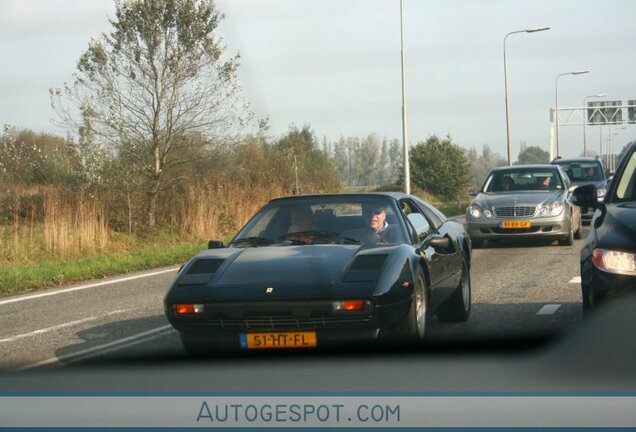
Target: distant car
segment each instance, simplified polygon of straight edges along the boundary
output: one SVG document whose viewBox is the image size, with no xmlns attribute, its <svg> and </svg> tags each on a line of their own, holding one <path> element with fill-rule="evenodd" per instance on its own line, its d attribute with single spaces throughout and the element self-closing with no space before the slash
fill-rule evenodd
<svg viewBox="0 0 636 432">
<path fill-rule="evenodd" d="M 591 224 L 590 232 L 581 251 L 581 282 L 584 311 L 589 311 L 606 299 L 615 297 L 628 292 L 636 292 L 636 141 L 628 149 L 620 163 L 603 201 L 598 201 L 597 188 L 593 184 L 581 186 L 573 192 L 574 204 L 601 210 L 596 212 Z"/>
<path fill-rule="evenodd" d="M 486 241 L 510 239 L 545 238 L 557 240 L 560 245 L 572 245 L 575 238 L 581 238 L 581 214 L 579 208 L 571 204 L 570 199 L 572 186 L 567 176 L 559 166 L 548 164 L 543 165 L 524 165 L 500 167 L 491 172 L 479 192 L 472 194 L 476 196 L 467 209 L 466 218 L 469 234 L 475 247 L 483 247 Z"/>
<path fill-rule="evenodd" d="M 165 312 L 170 323 L 180 334 L 182 342 L 187 351 L 197 354 L 217 350 L 316 347 L 360 341 L 375 340 L 418 342 L 426 335 L 428 318 L 435 312 L 440 321 L 461 322 L 468 319 L 471 306 L 470 265 L 472 244 L 461 223 L 447 218 L 431 205 L 413 196 L 397 193 L 343 194 L 302 196 L 274 199 L 257 212 L 225 248 L 220 241 L 210 241 L 210 248 L 191 259 L 181 268 L 165 299 Z M 382 228 L 378 233 L 370 227 L 376 223 Z"/>
<path fill-rule="evenodd" d="M 576 158 L 559 158 L 555 159 L 550 163 L 558 165 L 564 170 L 573 184 L 578 186 L 588 184 L 594 184 L 597 189 L 597 197 L 599 201 L 603 200 L 607 191 L 608 186 L 609 172 L 606 166 L 601 159 L 594 157 L 580 157 Z M 594 207 L 582 207 L 581 212 L 582 222 L 588 224 L 591 222 L 594 212 Z"/>
</svg>

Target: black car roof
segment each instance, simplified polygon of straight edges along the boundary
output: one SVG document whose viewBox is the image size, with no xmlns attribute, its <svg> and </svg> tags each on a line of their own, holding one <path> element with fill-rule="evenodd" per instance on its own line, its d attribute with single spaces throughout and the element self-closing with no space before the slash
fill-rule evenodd
<svg viewBox="0 0 636 432">
<path fill-rule="evenodd" d="M 493 169 L 492 172 L 498 171 L 502 171 L 519 168 L 528 169 L 526 168 L 535 169 L 555 169 L 555 165 L 553 164 L 527 164 L 522 165 L 515 165 L 498 167 Z"/>
<path fill-rule="evenodd" d="M 592 162 L 596 161 L 601 162 L 601 159 L 597 157 L 571 157 L 569 158 L 563 158 L 555 159 L 550 163 L 553 164 L 557 164 L 560 162 L 567 162 L 565 163 L 574 162 Z"/>
</svg>

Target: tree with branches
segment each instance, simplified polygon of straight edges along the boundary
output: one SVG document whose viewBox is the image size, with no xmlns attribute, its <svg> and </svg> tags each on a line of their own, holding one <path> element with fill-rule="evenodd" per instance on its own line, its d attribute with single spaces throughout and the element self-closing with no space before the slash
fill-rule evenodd
<svg viewBox="0 0 636 432">
<path fill-rule="evenodd" d="M 251 119 L 249 108 L 241 99 L 237 73 L 239 54 L 226 58 L 224 44 L 214 33 L 223 17 L 212 0 L 116 0 L 115 18 L 110 20 L 112 32 L 91 40 L 87 49 L 80 57 L 73 83 L 51 90 L 51 101 L 59 122 L 78 134 L 80 145 L 86 149 L 82 154 L 114 156 L 126 159 L 145 183 L 147 227 L 155 227 L 158 196 L 178 175 L 167 175 L 202 153 L 192 146 L 208 146 L 223 139 Z"/>
<path fill-rule="evenodd" d="M 462 194 L 470 183 L 470 166 L 465 149 L 454 143 L 449 135 L 444 140 L 434 135 L 419 143 L 412 149 L 410 157 L 412 181 L 415 185 L 443 200 L 451 200 L 456 198 L 458 194 Z"/>
</svg>

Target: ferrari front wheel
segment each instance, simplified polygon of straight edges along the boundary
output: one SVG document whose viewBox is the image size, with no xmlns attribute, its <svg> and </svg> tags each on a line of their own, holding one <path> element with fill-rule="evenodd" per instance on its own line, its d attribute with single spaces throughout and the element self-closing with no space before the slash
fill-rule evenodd
<svg viewBox="0 0 636 432">
<path fill-rule="evenodd" d="M 427 317 L 428 302 L 426 282 L 425 276 L 423 271 L 419 266 L 415 272 L 413 293 L 411 305 L 407 316 L 406 329 L 406 335 L 409 340 L 416 342 L 423 341 L 426 335 L 428 316 Z"/>
</svg>

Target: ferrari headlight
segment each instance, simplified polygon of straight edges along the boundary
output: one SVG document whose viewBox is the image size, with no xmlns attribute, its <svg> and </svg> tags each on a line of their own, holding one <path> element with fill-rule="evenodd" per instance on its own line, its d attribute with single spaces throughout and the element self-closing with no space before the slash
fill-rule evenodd
<svg viewBox="0 0 636 432">
<path fill-rule="evenodd" d="M 560 215 L 563 211 L 564 207 L 563 203 L 559 202 L 554 202 L 550 204 L 549 208 L 549 212 L 551 216 L 556 216 Z"/>
<path fill-rule="evenodd" d="M 478 219 L 480 218 L 482 214 L 482 210 L 481 207 L 475 204 L 474 204 L 470 206 L 469 210 L 470 214 L 474 219 Z"/>
<path fill-rule="evenodd" d="M 597 200 L 600 202 L 602 202 L 607 192 L 607 189 L 605 188 L 598 188 L 597 191 Z"/>
<path fill-rule="evenodd" d="M 593 250 L 592 259 L 595 266 L 600 269 L 607 272 L 626 275 L 636 275 L 636 254 L 632 253 L 618 251 L 608 250 L 598 248 Z"/>
</svg>

